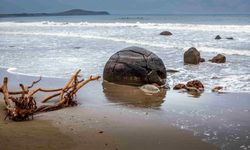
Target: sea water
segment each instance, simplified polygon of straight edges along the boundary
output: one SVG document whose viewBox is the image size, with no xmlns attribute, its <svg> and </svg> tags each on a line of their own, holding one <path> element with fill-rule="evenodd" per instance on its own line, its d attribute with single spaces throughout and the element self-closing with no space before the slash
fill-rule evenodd
<svg viewBox="0 0 250 150">
<path fill-rule="evenodd" d="M 8 68 L 9 72 L 17 74 L 23 74 L 35 76 L 41 76 L 61 78 L 67 78 L 78 68 L 82 69 L 85 77 L 92 75 L 102 75 L 105 64 L 111 55 L 124 48 L 131 46 L 139 46 L 147 49 L 158 55 L 163 61 L 167 69 L 175 69 L 180 71 L 177 73 L 168 75 L 168 82 L 171 87 L 178 83 L 188 81 L 194 79 L 198 79 L 204 83 L 207 92 L 210 92 L 213 87 L 219 85 L 224 87 L 225 91 L 234 92 L 250 92 L 250 15 L 110 15 L 108 16 L 87 16 L 55 17 L 34 17 L 12 18 L 0 18 L 0 67 Z M 200 51 L 201 55 L 206 61 L 198 65 L 183 65 L 183 53 L 191 47 L 195 47 Z M 227 57 L 227 62 L 223 64 L 217 64 L 207 61 L 220 53 Z M 160 36 L 159 33 L 166 30 L 172 32 L 173 36 Z M 224 39 L 218 40 L 214 39 L 216 35 L 220 35 Z M 226 37 L 233 37 L 235 40 L 227 40 Z"/>
</svg>

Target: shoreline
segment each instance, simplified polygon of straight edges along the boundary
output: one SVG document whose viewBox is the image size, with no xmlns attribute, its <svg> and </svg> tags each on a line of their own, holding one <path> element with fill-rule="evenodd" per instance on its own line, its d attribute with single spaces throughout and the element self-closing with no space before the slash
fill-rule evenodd
<svg viewBox="0 0 250 150">
<path fill-rule="evenodd" d="M 246 124 L 246 135 L 250 130 L 250 123 L 246 121 L 246 117 L 249 113 L 249 107 L 250 103 L 248 101 L 249 93 L 227 93 L 222 95 L 211 93 L 204 93 L 198 98 L 191 97 L 187 94 L 177 92 L 172 90 L 164 92 L 156 96 L 152 96 L 146 95 L 136 88 L 124 86 L 103 85 L 102 81 L 95 81 L 88 84 L 77 94 L 79 106 L 67 108 L 56 111 L 38 114 L 34 116 L 34 120 L 25 122 L 1 121 L 0 124 L 0 134 L 9 138 L 2 140 L 3 145 L 12 145 L 14 141 L 7 140 L 13 138 L 9 133 L 3 132 L 1 129 L 5 128 L 9 129 L 16 128 L 15 137 L 24 137 L 24 133 L 36 136 L 42 136 L 40 140 L 30 138 L 35 146 L 41 144 L 44 139 L 56 149 L 136 149 L 134 150 L 142 149 L 190 149 L 194 150 L 205 149 L 219 149 L 221 143 L 215 145 L 207 143 L 213 143 L 213 141 L 207 141 L 204 135 L 197 131 L 207 132 L 203 124 L 215 129 L 217 128 L 211 125 L 225 117 L 229 120 L 242 116 L 242 122 Z M 10 78 L 10 88 L 15 90 L 19 82 L 28 85 L 38 77 L 30 77 L 11 74 L 0 68 L 0 77 L 7 76 Z M 65 79 L 42 78 L 42 81 L 35 87 L 55 88 L 63 86 L 67 80 Z M 56 144 L 53 145 L 54 140 L 64 143 L 68 143 L 69 147 L 61 147 Z M 225 111 L 233 106 L 235 108 L 229 111 L 236 114 L 229 116 L 228 112 L 220 115 L 219 111 Z M 202 119 L 213 115 L 217 115 L 222 118 L 216 118 L 207 122 Z M 30 129 L 39 124 L 37 132 L 30 132 Z M 42 93 L 35 96 L 38 100 L 46 95 Z M 203 113 L 203 111 L 209 111 L 208 116 L 195 113 Z M 242 109 L 248 111 L 243 114 L 238 110 Z M 20 141 L 21 145 L 28 141 Z M 49 134 L 58 136 L 56 139 Z M 121 95 L 121 89 L 126 93 Z M 193 128 L 191 124 L 199 126 Z M 41 131 L 47 129 L 49 133 Z M 16 149 L 14 146 L 8 149 Z M 3 101 L 1 101 L 0 106 L 2 107 Z M 46 149 L 45 146 L 39 149 Z M 7 124 L 12 124 L 11 128 Z M 236 97 L 237 102 L 233 101 Z M 194 110 L 198 112 L 193 113 Z"/>
<path fill-rule="evenodd" d="M 58 82 L 60 82 L 65 81 L 66 83 L 67 79 L 66 77 L 55 77 L 45 76 L 33 75 L 25 74 L 16 72 L 8 71 L 10 70 L 14 70 L 12 69 L 16 70 L 17 69 L 12 67 L 10 68 L 4 67 L 0 67 L 0 74 L 1 76 L 5 75 L 9 75 L 14 77 L 17 76 L 23 77 L 24 79 L 30 77 L 28 78 L 32 78 L 34 80 L 40 77 L 41 77 L 47 80 L 56 80 L 58 84 Z M 204 93 L 208 94 L 206 93 L 212 94 L 210 93 L 215 94 L 249 94 L 250 92 L 250 91 L 223 91 L 219 93 L 216 92 L 212 92 L 212 89 L 206 90 L 205 88 L 204 92 L 201 93 L 205 94 Z M 172 92 L 173 90 L 171 86 L 170 89 L 171 90 L 167 90 Z M 175 90 L 173 91 L 175 92 L 179 92 L 181 91 Z M 103 81 L 102 76 L 99 80 Z M 2 82 L 2 79 L 0 79 L 0 82 Z M 183 83 L 185 82 L 181 82 L 179 83 Z M 29 81 L 32 82 L 32 80 Z M 215 87 L 217 86 L 216 84 Z"/>
<path fill-rule="evenodd" d="M 45 143 L 49 145 L 51 149 L 133 149 L 150 149 L 154 148 L 159 149 L 165 149 L 166 147 L 172 149 L 181 149 L 189 147 L 192 149 L 216 149 L 216 147 L 201 141 L 198 137 L 194 137 L 190 131 L 183 131 L 161 122 L 157 119 L 155 119 L 149 115 L 145 115 L 146 108 L 138 111 L 132 111 L 125 107 L 107 104 L 93 105 L 92 104 L 86 105 L 82 104 L 79 106 L 67 108 L 56 111 L 38 114 L 34 116 L 34 120 L 22 122 L 3 121 L 3 101 L 0 102 L 1 110 L 0 109 L 1 115 L 0 129 L 7 129 L 4 131 L 0 130 L 1 135 L 6 138 L 1 138 L 1 145 L 5 145 L 4 149 L 17 149 L 23 146 L 27 149 L 34 149 L 32 148 L 45 149 L 49 148 L 45 145 Z M 18 75 L 11 75 L 6 72 L 0 71 L 1 76 L 6 74 L 11 80 L 10 87 L 14 87 L 15 80 L 26 81 L 21 83 L 28 83 L 31 78 Z M 12 146 L 18 138 L 20 146 L 16 147 Z M 25 143 L 29 141 L 32 143 L 29 147 L 25 147 Z M 40 82 L 52 82 L 47 80 L 56 80 L 54 79 L 44 79 Z M 34 137 L 27 140 L 25 138 L 25 134 Z M 100 86 L 99 82 L 93 84 L 96 86 L 90 85 L 91 87 Z M 37 98 L 41 98 L 45 94 L 38 94 Z M 61 84 L 62 81 L 53 81 L 57 84 Z M 58 145 L 58 143 L 64 143 L 68 146 Z M 80 93 L 78 99 L 82 98 Z M 182 145 L 178 144 L 180 142 L 184 143 Z"/>
<path fill-rule="evenodd" d="M 29 149 L 74 149 L 115 149 L 129 149 L 133 150 L 144 149 L 148 150 L 155 149 L 164 149 L 169 148 L 173 150 L 185 149 L 196 150 L 202 149 L 207 150 L 217 149 L 216 147 L 201 141 L 198 137 L 194 137 L 191 132 L 177 129 L 169 126 L 165 126 L 165 124 L 159 124 L 159 122 L 153 123 L 150 122 L 142 116 L 133 116 L 126 114 L 113 114 L 118 111 L 107 109 L 98 112 L 93 108 L 85 108 L 74 107 L 36 115 L 35 120 L 22 122 L 5 121 L 0 123 L 0 129 L 4 127 L 5 131 L 0 130 L 1 144 L 3 149 L 18 149 L 22 148 Z M 27 142 L 33 143 L 27 147 Z M 77 116 L 78 113 L 83 113 L 79 116 Z M 18 145 L 18 147 L 14 147 L 14 145 Z"/>
</svg>

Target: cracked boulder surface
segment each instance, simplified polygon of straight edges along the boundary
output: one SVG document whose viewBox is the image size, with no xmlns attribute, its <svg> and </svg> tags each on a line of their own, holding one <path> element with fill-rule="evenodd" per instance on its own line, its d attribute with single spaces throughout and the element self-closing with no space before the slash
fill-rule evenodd
<svg viewBox="0 0 250 150">
<path fill-rule="evenodd" d="M 110 57 L 110 58 L 106 64 L 104 69 L 103 76 L 104 80 L 115 83 L 120 84 L 131 85 L 135 85 L 140 86 L 140 85 L 156 83 L 159 85 L 163 85 L 165 84 L 167 75 L 165 66 L 162 60 L 155 54 L 143 48 L 137 47 L 129 47 L 119 51 Z"/>
</svg>

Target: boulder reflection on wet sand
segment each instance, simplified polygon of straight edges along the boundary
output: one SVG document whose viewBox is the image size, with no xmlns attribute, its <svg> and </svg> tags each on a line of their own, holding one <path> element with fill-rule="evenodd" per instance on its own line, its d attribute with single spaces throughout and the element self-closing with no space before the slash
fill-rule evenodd
<svg viewBox="0 0 250 150">
<path fill-rule="evenodd" d="M 162 106 L 160 105 L 164 102 L 163 98 L 164 99 L 166 95 L 166 91 L 165 89 L 161 89 L 159 93 L 153 94 L 148 94 L 144 92 L 138 87 L 134 86 L 120 85 L 105 81 L 102 83 L 103 87 L 103 91 L 107 99 L 113 103 L 118 103 L 126 105 L 132 105 L 138 107 L 143 107 L 147 108 L 152 107 L 156 108 Z"/>
</svg>

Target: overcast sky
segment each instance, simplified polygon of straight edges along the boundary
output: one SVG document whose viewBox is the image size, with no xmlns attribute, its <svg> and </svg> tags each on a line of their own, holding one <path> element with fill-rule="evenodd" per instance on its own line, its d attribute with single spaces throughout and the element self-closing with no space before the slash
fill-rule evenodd
<svg viewBox="0 0 250 150">
<path fill-rule="evenodd" d="M 250 14 L 250 0 L 0 0 L 0 13 L 9 13 L 32 12 L 56 12 L 76 8 L 90 10 L 104 10 L 114 14 L 150 14 L 154 13 L 159 14 L 235 14 L 239 13 L 244 14 Z"/>
</svg>

